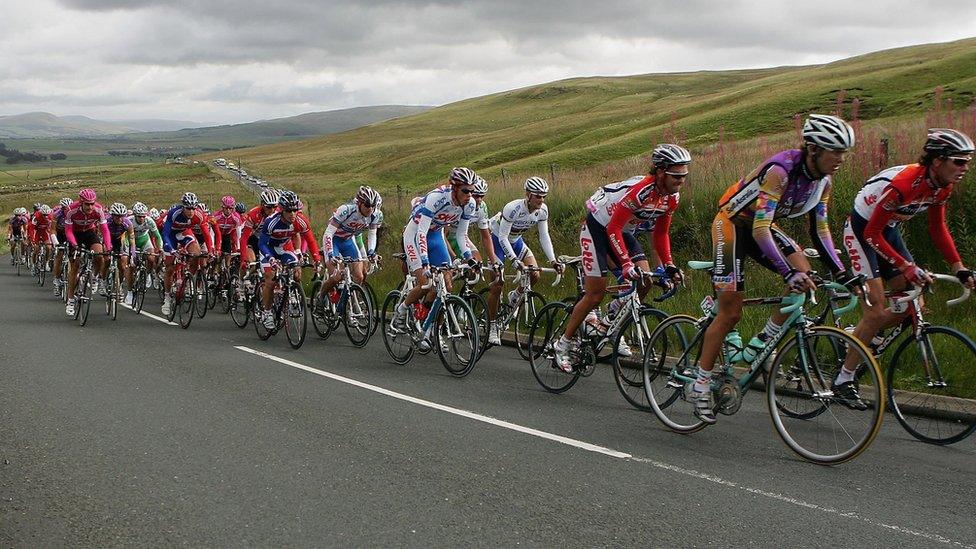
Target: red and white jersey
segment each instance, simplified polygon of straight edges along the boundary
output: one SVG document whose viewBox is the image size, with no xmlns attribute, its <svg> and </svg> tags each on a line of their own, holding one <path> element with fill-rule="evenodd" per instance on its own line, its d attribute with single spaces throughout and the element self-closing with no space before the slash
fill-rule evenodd
<svg viewBox="0 0 976 549">
<path fill-rule="evenodd" d="M 53 211 L 51 214 L 45 215 L 39 211 L 33 213 L 31 220 L 31 223 L 35 231 L 39 231 L 44 233 L 48 232 L 53 219 Z"/>
<path fill-rule="evenodd" d="M 608 226 L 615 211 L 621 207 L 627 208 L 631 213 L 630 219 L 622 227 L 622 231 L 633 232 L 641 224 L 672 213 L 678 208 L 679 193 L 671 194 L 664 193 L 655 185 L 653 176 L 636 176 L 627 180 L 600 187 L 587 201 L 586 206 L 596 220 L 604 227 Z"/>
<path fill-rule="evenodd" d="M 953 184 L 941 188 L 934 185 L 926 176 L 927 168 L 918 164 L 889 167 L 868 180 L 856 196 L 853 209 L 865 220 L 870 220 L 877 206 L 888 192 L 898 194 L 895 200 L 885 201 L 891 215 L 888 224 L 893 226 L 929 209 L 930 207 L 945 204 L 953 191 Z"/>
<path fill-rule="evenodd" d="M 107 218 L 105 210 L 103 206 L 96 202 L 88 213 L 82 212 L 81 203 L 77 201 L 70 205 L 65 216 L 65 226 L 72 226 L 73 232 L 85 232 L 93 230 L 99 225 L 103 225 L 107 223 Z"/>
<path fill-rule="evenodd" d="M 215 213 L 213 217 L 221 235 L 227 235 L 233 231 L 236 237 L 237 230 L 244 222 L 243 218 L 236 211 L 232 211 L 231 214 L 227 215 L 226 216 L 222 210 Z"/>
</svg>

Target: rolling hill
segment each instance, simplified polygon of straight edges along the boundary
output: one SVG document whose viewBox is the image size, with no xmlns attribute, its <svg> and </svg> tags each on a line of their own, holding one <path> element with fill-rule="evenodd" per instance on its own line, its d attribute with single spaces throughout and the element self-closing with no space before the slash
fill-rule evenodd
<svg viewBox="0 0 976 549">
<path fill-rule="evenodd" d="M 919 113 L 932 106 L 935 87 L 943 86 L 944 96 L 958 106 L 970 105 L 976 95 L 976 38 L 947 43 L 915 46 L 877 52 L 822 65 L 751 70 L 654 74 L 623 77 L 574 78 L 457 102 L 417 115 L 376 124 L 335 135 L 234 151 L 250 170 L 302 188 L 369 183 L 385 188 L 400 184 L 413 188 L 440 179 L 452 165 L 465 164 L 493 177 L 502 169 L 543 169 L 553 162 L 561 168 L 585 167 L 646 153 L 650 145 L 676 130 L 690 146 L 716 141 L 721 126 L 729 138 L 738 139 L 780 132 L 793 128 L 793 113 L 834 111 L 839 91 L 844 90 L 847 113 L 854 98 L 860 102 L 860 117 L 867 119 Z"/>
<path fill-rule="evenodd" d="M 84 116 L 56 116 L 52 114 L 43 112 L 32 112 L 22 114 L 6 116 L 0 116 L 0 138 L 38 138 L 61 137 L 102 136 L 138 131 L 122 124 L 92 119 Z"/>
</svg>

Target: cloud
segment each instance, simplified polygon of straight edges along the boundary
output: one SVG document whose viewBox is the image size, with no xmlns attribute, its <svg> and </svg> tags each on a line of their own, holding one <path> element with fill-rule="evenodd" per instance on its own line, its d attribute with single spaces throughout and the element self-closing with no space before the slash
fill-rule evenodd
<svg viewBox="0 0 976 549">
<path fill-rule="evenodd" d="M 170 117 L 232 122 L 374 103 L 438 104 L 526 85 L 575 76 L 738 68 L 821 62 L 897 46 L 962 38 L 976 26 L 976 3 L 961 0 L 930 3 L 894 0 L 881 9 L 875 4 L 826 0 L 809 5 L 768 0 L 714 2 L 695 0 L 681 2 L 637 0 L 541 0 L 519 3 L 503 0 L 354 0 L 269 2 L 265 0 L 36 0 L 11 4 L 0 21 L 0 49 L 17 63 L 0 63 L 0 114 L 38 110 L 109 117 Z"/>
</svg>

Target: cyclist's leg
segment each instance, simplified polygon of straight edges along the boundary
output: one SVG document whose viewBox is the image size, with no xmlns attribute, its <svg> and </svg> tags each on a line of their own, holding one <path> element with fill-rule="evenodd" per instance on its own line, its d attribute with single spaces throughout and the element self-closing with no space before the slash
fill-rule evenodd
<svg viewBox="0 0 976 549">
<path fill-rule="evenodd" d="M 406 271 L 410 273 L 416 279 L 416 283 L 413 289 L 406 295 L 402 304 L 404 308 L 397 310 L 398 314 L 405 314 L 406 310 L 405 307 L 411 305 L 419 301 L 421 297 L 426 291 L 422 287 L 427 284 L 428 280 L 425 274 L 425 270 L 420 257 L 419 244 L 410 223 L 409 222 L 403 233 L 403 241 Z M 427 236 L 428 248 L 430 244 L 431 237 L 442 239 L 440 232 L 429 232 Z"/>
<path fill-rule="evenodd" d="M 743 246 L 742 240 L 750 237 L 737 227 L 725 213 L 720 211 L 714 219 L 711 229 L 713 245 L 714 268 L 712 277 L 713 287 L 718 297 L 718 311 L 716 317 L 707 328 L 703 338 L 699 368 L 703 381 L 706 385 L 726 335 L 737 325 L 742 313 L 744 284 L 743 263 L 745 255 L 740 248 Z M 695 382 L 701 389 L 702 383 Z"/>
<path fill-rule="evenodd" d="M 606 289 L 607 259 L 610 249 L 609 241 L 606 236 L 605 228 L 593 219 L 592 215 L 588 215 L 580 232 L 580 242 L 583 260 L 584 282 L 584 294 L 575 305 L 571 314 L 567 321 L 566 328 L 560 342 L 561 347 L 572 338 L 588 314 L 599 305 L 605 294 Z"/>
<path fill-rule="evenodd" d="M 490 275 L 491 279 L 489 287 L 487 302 L 489 317 L 490 320 L 494 320 L 496 317 L 501 294 L 504 287 L 504 281 L 502 277 L 496 277 L 493 270 Z M 497 236 L 492 233 L 491 238 L 492 243 L 496 257 L 502 262 L 506 262 L 504 252 Z"/>
</svg>

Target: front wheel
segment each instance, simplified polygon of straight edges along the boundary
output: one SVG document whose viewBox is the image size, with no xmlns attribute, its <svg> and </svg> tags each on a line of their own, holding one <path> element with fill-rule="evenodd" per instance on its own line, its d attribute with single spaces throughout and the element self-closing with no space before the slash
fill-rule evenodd
<svg viewBox="0 0 976 549">
<path fill-rule="evenodd" d="M 818 464 L 833 464 L 845 462 L 858 456 L 870 445 L 880 429 L 885 407 L 886 394 L 880 370 L 871 352 L 857 339 L 843 330 L 830 326 L 815 326 L 796 333 L 780 347 L 765 380 L 768 408 L 776 431 L 789 448 L 805 459 Z M 848 354 L 856 355 L 857 384 L 861 399 L 866 406 L 861 409 L 840 399 L 831 387 Z M 795 372 L 805 380 L 803 384 L 786 387 L 770 378 L 784 372 Z M 791 410 L 823 410 L 804 419 L 783 412 L 779 404 L 785 401 Z"/>
<path fill-rule="evenodd" d="M 656 326 L 668 316 L 665 312 L 649 307 L 643 307 L 638 314 L 638 322 L 634 322 L 632 317 L 625 320 L 611 342 L 613 346 L 613 370 L 615 383 L 622 396 L 634 407 L 643 411 L 652 411 L 644 390 L 642 371 L 644 356 L 647 352 L 651 334 Z M 629 308 L 626 313 L 622 310 L 619 314 L 631 314 Z"/>
<path fill-rule="evenodd" d="M 579 372 L 566 373 L 556 364 L 553 346 L 564 333 L 566 323 L 575 305 L 562 302 L 551 302 L 538 311 L 529 332 L 528 349 L 529 360 L 534 377 L 545 390 L 552 393 L 562 393 L 572 387 L 578 380 L 580 376 Z"/>
<path fill-rule="evenodd" d="M 434 322 L 435 327 L 433 344 L 437 349 L 438 354 L 445 369 L 456 377 L 463 377 L 469 374 L 476 364 L 480 347 L 480 342 L 478 330 L 478 322 L 470 308 L 464 300 L 457 296 L 448 294 L 438 310 Z"/>
<path fill-rule="evenodd" d="M 196 294 L 196 287 L 193 276 L 184 270 L 183 281 L 177 292 L 175 303 L 179 318 L 179 324 L 181 328 L 186 329 L 189 327 L 194 317 L 197 297 Z"/>
<path fill-rule="evenodd" d="M 195 303 L 194 307 L 195 313 L 200 319 L 204 318 L 208 310 L 209 281 L 207 277 L 204 273 L 206 267 L 201 266 L 198 271 L 195 277 L 193 299 Z"/>
<path fill-rule="evenodd" d="M 901 426 L 917 439 L 927 443 L 943 445 L 955 443 L 971 435 L 976 427 L 976 346 L 970 338 L 955 329 L 937 326 L 923 328 L 921 339 L 906 338 L 897 349 L 887 371 L 887 388 L 891 409 Z"/>
<path fill-rule="evenodd" d="M 404 364 L 410 361 L 415 351 L 409 325 L 403 328 L 394 328 L 393 319 L 397 306 L 401 300 L 401 291 L 395 290 L 389 293 L 384 302 L 381 315 L 383 339 L 385 347 L 393 360 L 398 364 Z M 407 318 L 408 324 L 411 319 Z"/>
<path fill-rule="evenodd" d="M 642 382 L 647 402 L 655 415 L 663 424 L 673 431 L 684 434 L 697 432 L 707 426 L 694 413 L 694 401 L 690 392 L 698 372 L 702 336 L 699 332 L 698 320 L 688 315 L 673 315 L 660 322 L 651 335 L 642 363 Z"/>
<path fill-rule="evenodd" d="M 230 288 L 228 298 L 229 305 L 228 306 L 230 315 L 235 325 L 241 329 L 245 328 L 251 313 L 250 310 L 250 299 L 244 289 L 244 283 L 238 279 L 236 284 Z"/>
<path fill-rule="evenodd" d="M 306 298 L 302 284 L 293 280 L 288 286 L 285 302 L 283 307 L 282 314 L 285 318 L 285 328 L 286 336 L 292 348 L 297 349 L 303 345 L 306 336 L 308 315 L 306 305 Z"/>
<path fill-rule="evenodd" d="M 352 283 L 346 293 L 343 314 L 343 322 L 347 336 L 354 347 L 364 347 L 368 342 L 373 331 L 372 323 L 375 318 L 370 298 L 364 288 L 356 283 Z"/>
<path fill-rule="evenodd" d="M 529 336 L 533 322 L 538 313 L 546 304 L 545 298 L 537 292 L 533 291 L 529 291 L 526 295 L 524 301 L 515 313 L 513 320 L 516 344 L 519 355 L 525 360 L 529 360 Z"/>
</svg>

